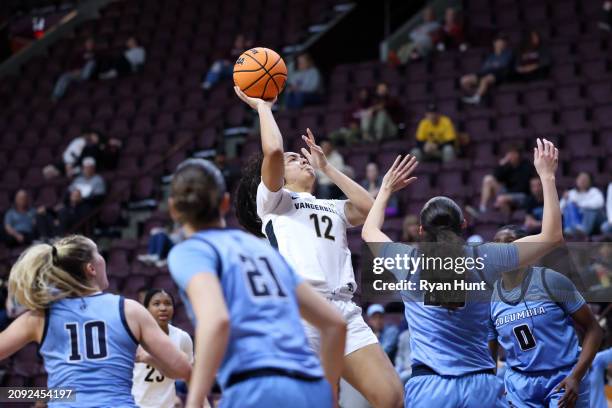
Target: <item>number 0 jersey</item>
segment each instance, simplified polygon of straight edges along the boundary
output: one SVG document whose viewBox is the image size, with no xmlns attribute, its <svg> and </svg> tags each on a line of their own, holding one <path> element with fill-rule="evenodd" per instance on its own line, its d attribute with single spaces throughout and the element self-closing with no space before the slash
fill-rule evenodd
<svg viewBox="0 0 612 408">
<path fill-rule="evenodd" d="M 257 212 L 262 221 L 262 230 L 273 247 L 277 248 L 293 268 L 317 290 L 323 294 L 344 295 L 350 299 L 357 288 L 355 280 L 350 251 L 348 245 L 346 230 L 350 225 L 345 214 L 346 200 L 330 200 L 316 199 L 313 195 L 303 192 L 298 193 L 283 189 L 273 193 L 261 181 L 257 191 Z"/>
<path fill-rule="evenodd" d="M 322 377 L 323 373 L 318 359 L 309 347 L 301 321 L 295 291 L 301 280 L 276 250 L 266 243 L 252 235 L 239 230 L 223 229 L 207 229 L 193 235 L 188 239 L 173 247 L 168 258 L 170 271 L 179 288 L 189 316 L 195 324 L 207 322 L 196 322 L 186 290 L 192 278 L 198 274 L 213 273 L 218 277 L 230 317 L 230 335 L 226 352 L 218 374 L 219 384 L 225 389 L 232 374 L 258 369 L 269 368 L 298 372 L 311 377 Z"/>
<path fill-rule="evenodd" d="M 134 368 L 132 393 L 137 404 L 141 408 L 174 408 L 175 388 L 175 380 L 164 376 L 155 368 L 143 363 L 136 363 Z M 180 350 L 187 355 L 190 363 L 193 363 L 193 343 L 191 338 L 187 332 L 168 324 L 169 331 L 168 335 L 173 344 Z"/>
<path fill-rule="evenodd" d="M 51 403 L 50 407 L 114 407 L 119 408 L 136 407 L 131 393 L 134 362 L 137 343 L 130 330 L 124 315 L 124 298 L 115 295 L 99 293 L 87 297 L 69 298 L 52 303 L 46 314 L 44 333 L 40 348 L 48 378 L 48 388 L 73 388 L 76 393 L 76 401 L 72 402 Z"/>
<path fill-rule="evenodd" d="M 521 285 L 509 290 L 503 289 L 501 280 L 496 281 L 491 304 L 491 322 L 492 328 L 489 336 L 489 340 L 496 339 L 505 351 L 507 364 L 514 369 L 526 372 L 554 370 L 576 364 L 580 351 L 578 340 L 570 316 L 586 303 L 569 278 L 555 271 L 540 267 L 533 267 L 528 270 Z"/>
</svg>

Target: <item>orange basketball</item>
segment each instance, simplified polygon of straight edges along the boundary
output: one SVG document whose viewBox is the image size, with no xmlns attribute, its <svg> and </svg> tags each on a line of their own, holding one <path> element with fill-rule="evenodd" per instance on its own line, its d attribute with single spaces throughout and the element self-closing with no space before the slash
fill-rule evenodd
<svg viewBox="0 0 612 408">
<path fill-rule="evenodd" d="M 287 68 L 281 56 L 273 50 L 261 47 L 257 47 L 246 51 L 238 58 L 234 66 L 233 75 L 234 82 L 247 96 L 271 100 L 278 96 L 284 88 L 287 77 Z"/>
</svg>

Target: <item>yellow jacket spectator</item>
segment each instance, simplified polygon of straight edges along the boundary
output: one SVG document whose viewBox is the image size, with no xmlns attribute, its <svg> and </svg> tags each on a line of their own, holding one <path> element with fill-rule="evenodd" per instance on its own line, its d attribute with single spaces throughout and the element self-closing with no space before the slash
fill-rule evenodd
<svg viewBox="0 0 612 408">
<path fill-rule="evenodd" d="M 452 122 L 450 118 L 439 113 L 435 104 L 429 104 L 424 118 L 420 122 L 416 133 L 417 145 L 411 152 L 419 160 L 441 160 L 445 162 L 452 161 L 455 157 L 455 147 L 456 133 Z"/>
</svg>

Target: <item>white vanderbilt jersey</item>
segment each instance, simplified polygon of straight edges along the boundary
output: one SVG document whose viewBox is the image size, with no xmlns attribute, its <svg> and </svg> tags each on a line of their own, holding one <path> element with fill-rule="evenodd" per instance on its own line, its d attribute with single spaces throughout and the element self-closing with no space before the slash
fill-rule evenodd
<svg viewBox="0 0 612 408">
<path fill-rule="evenodd" d="M 350 298 L 357 288 L 355 280 L 350 251 L 348 247 L 346 229 L 351 226 L 346 218 L 345 211 L 346 200 L 332 200 L 316 199 L 313 195 L 304 192 L 296 193 L 283 188 L 276 192 L 272 192 L 261 181 L 257 191 L 257 213 L 262 221 L 262 229 L 272 246 L 276 247 L 292 267 L 317 290 L 325 295 L 342 295 Z"/>
<path fill-rule="evenodd" d="M 175 380 L 165 377 L 156 369 L 143 363 L 135 363 L 134 371 L 132 392 L 137 406 L 144 408 L 173 408 L 176 394 L 175 389 Z M 193 364 L 193 343 L 191 338 L 187 332 L 168 324 L 170 339 L 179 349 L 187 355 L 191 364 Z"/>
</svg>

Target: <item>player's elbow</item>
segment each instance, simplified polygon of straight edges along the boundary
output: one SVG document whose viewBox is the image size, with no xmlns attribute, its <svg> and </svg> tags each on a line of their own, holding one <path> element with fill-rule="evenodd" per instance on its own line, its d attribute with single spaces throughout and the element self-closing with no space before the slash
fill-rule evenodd
<svg viewBox="0 0 612 408">
<path fill-rule="evenodd" d="M 185 355 L 183 355 L 180 360 L 179 364 L 174 365 L 173 369 L 175 370 L 173 378 L 177 379 L 182 379 L 189 383 L 191 377 L 192 371 L 192 367 Z"/>
<path fill-rule="evenodd" d="M 366 225 L 364 225 L 361 232 L 361 238 L 366 242 L 375 242 L 376 233 L 376 229 Z"/>
</svg>

